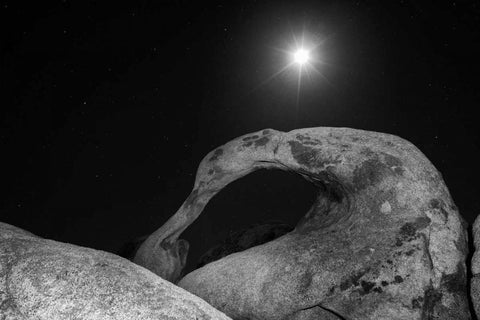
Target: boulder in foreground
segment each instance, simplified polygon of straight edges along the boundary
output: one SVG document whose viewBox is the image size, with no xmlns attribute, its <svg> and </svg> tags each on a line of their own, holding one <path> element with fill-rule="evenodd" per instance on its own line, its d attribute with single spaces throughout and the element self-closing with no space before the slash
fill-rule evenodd
<svg viewBox="0 0 480 320">
<path fill-rule="evenodd" d="M 167 319 L 172 320 L 201 319 L 224 320 L 230 319 L 204 301 L 147 270 L 125 259 L 109 253 L 79 246 L 43 239 L 23 230 L 4 223 L 0 223 L 0 320 L 68 320 L 72 319 L 93 320 L 152 320 Z"/>
</svg>

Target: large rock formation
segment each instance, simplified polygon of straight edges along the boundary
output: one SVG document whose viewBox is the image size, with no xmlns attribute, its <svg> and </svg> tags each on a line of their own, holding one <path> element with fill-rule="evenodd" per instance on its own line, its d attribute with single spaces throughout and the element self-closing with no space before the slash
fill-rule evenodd
<svg viewBox="0 0 480 320">
<path fill-rule="evenodd" d="M 112 320 L 205 319 L 227 320 L 229 318 L 209 305 L 205 301 L 166 281 L 151 272 L 124 259 L 109 253 L 68 244 L 43 239 L 25 231 L 7 224 L 0 223 L 0 320 L 68 320 L 72 319 L 93 320 Z"/>
<path fill-rule="evenodd" d="M 472 233 L 475 251 L 474 251 L 471 263 L 472 278 L 470 284 L 471 301 L 475 310 L 476 315 L 480 318 L 480 216 L 478 216 L 475 221 L 472 227 Z"/>
<path fill-rule="evenodd" d="M 161 274 L 171 273 L 177 257 L 171 253 L 177 245 L 178 237 L 199 215 L 209 199 L 229 183 L 257 169 L 272 168 L 296 172 L 318 186 L 318 198 L 310 210 L 291 232 L 275 240 L 220 259 L 190 273 L 179 282 L 180 286 L 201 297 L 234 319 L 259 319 L 270 320 L 293 319 L 457 319 L 469 319 L 465 280 L 466 236 L 465 227 L 440 174 L 422 153 L 409 142 L 391 135 L 344 128 L 311 128 L 296 130 L 286 133 L 268 129 L 240 137 L 214 150 L 203 159 L 198 170 L 193 190 L 176 214 L 146 240 L 137 253 L 136 260 L 156 262 L 155 270 Z"/>
</svg>

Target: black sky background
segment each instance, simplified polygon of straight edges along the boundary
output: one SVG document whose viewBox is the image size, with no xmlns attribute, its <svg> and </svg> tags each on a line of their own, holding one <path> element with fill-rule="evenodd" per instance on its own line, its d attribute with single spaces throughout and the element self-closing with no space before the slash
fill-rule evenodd
<svg viewBox="0 0 480 320">
<path fill-rule="evenodd" d="M 114 252 L 129 240 L 152 232 L 174 213 L 191 191 L 197 164 L 211 149 L 240 135 L 266 128 L 288 131 L 296 128 L 322 126 L 349 127 L 395 134 L 409 140 L 422 150 L 442 174 L 461 213 L 470 224 L 479 212 L 479 136 L 477 110 L 480 104 L 480 1 L 236 1 L 200 2 L 143 0 L 134 2 L 68 1 L 1 1 L 1 61 L 0 144 L 2 192 L 0 198 L 0 220 L 23 228 L 43 237 Z M 268 220 L 279 220 L 294 225 L 307 210 L 314 196 L 314 188 L 301 178 L 290 173 L 270 171 L 255 173 L 233 183 L 212 200 L 202 215 L 183 235 L 191 244 L 191 261 L 233 230 Z M 324 40 L 319 50 L 324 64 L 317 66 L 323 76 L 303 81 L 297 109 L 296 83 L 291 70 L 267 82 L 263 82 L 281 68 L 284 58 L 275 48 L 286 48 L 302 30 Z"/>
</svg>

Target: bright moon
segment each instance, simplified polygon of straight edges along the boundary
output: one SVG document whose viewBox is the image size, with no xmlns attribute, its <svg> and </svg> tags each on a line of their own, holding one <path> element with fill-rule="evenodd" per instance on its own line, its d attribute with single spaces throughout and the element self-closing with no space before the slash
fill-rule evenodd
<svg viewBox="0 0 480 320">
<path fill-rule="evenodd" d="M 309 58 L 309 51 L 308 51 L 304 49 L 298 49 L 294 54 L 294 62 L 300 65 L 303 65 L 308 62 Z"/>
</svg>

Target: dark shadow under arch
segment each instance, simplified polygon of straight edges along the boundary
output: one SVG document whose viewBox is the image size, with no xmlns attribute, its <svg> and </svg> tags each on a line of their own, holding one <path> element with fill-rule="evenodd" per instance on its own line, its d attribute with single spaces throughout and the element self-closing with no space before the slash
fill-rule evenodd
<svg viewBox="0 0 480 320">
<path fill-rule="evenodd" d="M 297 173 L 280 170 L 258 170 L 229 184 L 216 195 L 210 201 L 196 221 L 189 226 L 181 236 L 190 243 L 190 250 L 184 272 L 186 274 L 194 270 L 200 257 L 212 247 L 220 243 L 227 238 L 230 234 L 257 224 L 270 223 L 280 223 L 289 225 L 293 228 L 312 206 L 318 194 L 318 187 Z"/>
</svg>

